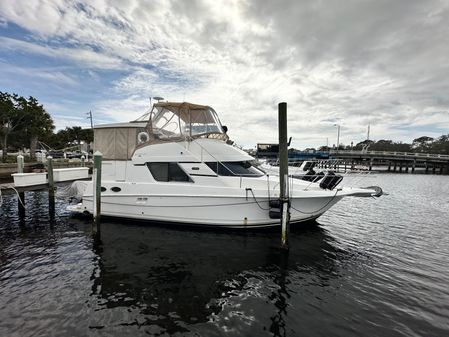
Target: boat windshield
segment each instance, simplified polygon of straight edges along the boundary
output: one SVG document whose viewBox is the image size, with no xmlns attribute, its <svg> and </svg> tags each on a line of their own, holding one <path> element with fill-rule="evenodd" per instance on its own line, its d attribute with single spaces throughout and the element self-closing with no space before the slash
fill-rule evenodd
<svg viewBox="0 0 449 337">
<path fill-rule="evenodd" d="M 214 171 L 217 175 L 222 176 L 232 176 L 259 177 L 264 175 L 264 172 L 260 170 L 251 164 L 251 162 L 245 161 L 243 162 L 206 162 L 206 165 Z"/>
<path fill-rule="evenodd" d="M 198 138 L 204 136 L 215 135 L 219 138 L 225 135 L 221 124 L 216 113 L 211 107 L 186 103 L 156 103 L 150 115 L 149 126 L 155 138 L 162 139 Z"/>
</svg>

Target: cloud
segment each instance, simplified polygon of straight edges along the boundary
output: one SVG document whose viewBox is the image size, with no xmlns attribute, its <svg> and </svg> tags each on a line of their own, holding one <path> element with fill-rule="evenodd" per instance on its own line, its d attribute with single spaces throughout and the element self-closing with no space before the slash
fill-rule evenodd
<svg viewBox="0 0 449 337">
<path fill-rule="evenodd" d="M 54 0 L 3 0 L 0 4 L 0 22 L 7 32 L 14 24 L 30 32 L 21 37 L 0 37 L 2 47 L 12 53 L 24 53 L 72 63 L 81 70 L 88 69 L 92 77 L 98 77 L 99 95 L 90 105 L 102 118 L 119 120 L 136 118 L 148 108 L 148 97 L 157 95 L 172 100 L 185 100 L 212 105 L 220 114 L 221 121 L 229 126 L 230 134 L 237 142 L 248 146 L 276 138 L 277 102 L 288 101 L 290 132 L 297 147 L 320 146 L 336 135 L 334 124 L 321 121 L 337 121 L 341 126 L 341 141 L 347 144 L 364 140 L 369 122 L 373 137 L 409 141 L 425 132 L 433 133 L 447 127 L 449 119 L 449 81 L 449 68 L 445 59 L 449 53 L 449 4 L 445 1 L 387 0 L 367 1 L 284 1 L 280 3 L 263 0 L 232 1 L 180 0 L 167 1 L 113 0 L 74 1 Z M 77 78 L 72 74 L 61 72 L 48 80 L 56 83 Z"/>
<path fill-rule="evenodd" d="M 27 53 L 41 55 L 62 60 L 74 62 L 83 67 L 101 69 L 125 69 L 126 65 L 118 58 L 96 52 L 86 46 L 84 47 L 71 48 L 63 47 L 54 47 L 47 45 L 38 43 L 34 43 L 21 40 L 4 37 L 0 37 L 0 43 L 5 50 L 9 50 L 15 52 L 25 52 Z"/>
<path fill-rule="evenodd" d="M 19 76 L 36 79 L 43 80 L 46 82 L 55 83 L 55 82 L 59 85 L 67 85 L 74 86 L 78 85 L 78 81 L 74 78 L 55 68 L 46 68 L 24 67 L 12 66 L 4 61 L 0 61 L 0 70 L 4 76 L 6 75 L 10 78 Z"/>
</svg>

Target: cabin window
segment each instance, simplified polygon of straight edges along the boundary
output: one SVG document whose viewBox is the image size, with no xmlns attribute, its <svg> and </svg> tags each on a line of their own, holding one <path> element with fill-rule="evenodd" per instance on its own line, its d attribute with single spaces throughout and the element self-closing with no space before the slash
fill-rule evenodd
<svg viewBox="0 0 449 337">
<path fill-rule="evenodd" d="M 188 182 L 193 182 L 191 179 L 182 169 L 177 163 L 170 163 L 153 162 L 149 163 L 146 163 L 152 175 L 156 181 L 169 182 L 169 181 Z"/>
<path fill-rule="evenodd" d="M 262 176 L 263 172 L 252 166 L 250 162 L 246 161 L 242 162 L 206 162 L 206 165 L 214 171 L 217 175 L 224 176 L 238 176 L 257 177 Z"/>
</svg>

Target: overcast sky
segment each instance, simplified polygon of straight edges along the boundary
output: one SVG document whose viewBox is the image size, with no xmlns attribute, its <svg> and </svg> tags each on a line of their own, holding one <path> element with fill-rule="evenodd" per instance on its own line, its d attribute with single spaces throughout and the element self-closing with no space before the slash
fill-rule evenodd
<svg viewBox="0 0 449 337">
<path fill-rule="evenodd" d="M 341 125 L 341 142 L 345 144 L 356 143 L 366 139 L 367 125 L 371 124 L 371 140 L 390 139 L 407 142 L 420 136 L 438 136 L 449 132 L 449 1 L 399 0 L 270 1 L 266 0 L 231 1 L 141 0 L 0 0 L 0 90 L 36 97 L 53 117 L 58 128 L 88 124 L 85 113 L 92 109 L 95 123 L 133 120 L 149 109 L 149 96 L 160 96 L 173 101 L 186 101 L 213 106 L 219 114 L 222 123 L 228 126 L 231 138 L 244 147 L 254 147 L 257 142 L 271 142 L 277 140 L 277 102 L 288 102 L 289 131 L 294 147 L 303 148 L 336 143 L 337 124 Z"/>
</svg>

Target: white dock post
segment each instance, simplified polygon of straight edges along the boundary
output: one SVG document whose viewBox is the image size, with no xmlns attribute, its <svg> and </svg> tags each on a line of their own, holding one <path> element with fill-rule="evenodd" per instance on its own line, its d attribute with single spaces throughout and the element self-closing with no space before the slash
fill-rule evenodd
<svg viewBox="0 0 449 337">
<path fill-rule="evenodd" d="M 85 167 L 85 157 L 83 154 L 81 157 L 81 167 Z"/>
<path fill-rule="evenodd" d="M 24 167 L 24 157 L 22 155 L 18 155 L 17 158 L 17 172 L 19 173 L 23 173 Z"/>
<path fill-rule="evenodd" d="M 288 250 L 289 216 L 289 198 L 287 186 L 288 182 L 288 156 L 287 133 L 287 103 L 283 102 L 278 104 L 278 122 L 279 144 L 279 160 L 280 196 L 280 201 L 282 205 L 281 228 L 282 228 L 281 241 L 281 248 Z"/>
<path fill-rule="evenodd" d="M 101 176 L 102 156 L 101 152 L 98 151 L 94 153 L 94 159 L 93 182 L 93 202 L 94 200 L 93 211 L 94 220 L 93 227 L 93 234 L 99 235 L 101 231 L 100 225 L 101 207 Z"/>
</svg>

